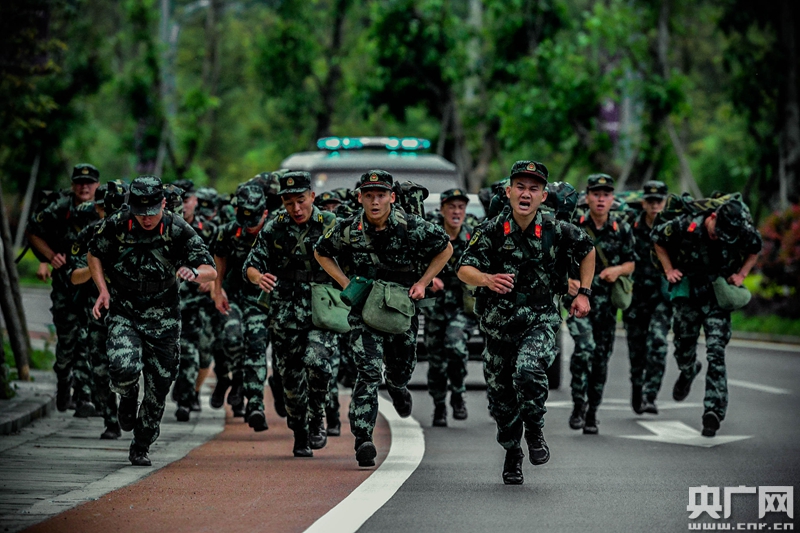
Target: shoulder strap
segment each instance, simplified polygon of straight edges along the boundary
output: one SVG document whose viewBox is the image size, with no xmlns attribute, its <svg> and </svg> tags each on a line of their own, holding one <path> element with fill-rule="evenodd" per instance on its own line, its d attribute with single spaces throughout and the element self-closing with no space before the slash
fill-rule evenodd
<svg viewBox="0 0 800 533">
<path fill-rule="evenodd" d="M 597 238 L 590 226 L 586 226 L 585 230 L 593 240 L 596 252 L 600 259 L 603 264 L 604 268 L 608 268 L 609 263 L 601 247 L 597 245 Z M 589 224 L 592 224 L 591 220 Z"/>
</svg>

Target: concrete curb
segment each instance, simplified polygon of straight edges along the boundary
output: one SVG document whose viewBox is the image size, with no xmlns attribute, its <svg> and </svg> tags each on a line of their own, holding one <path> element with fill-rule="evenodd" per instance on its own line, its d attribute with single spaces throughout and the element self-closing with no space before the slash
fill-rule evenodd
<svg viewBox="0 0 800 533">
<path fill-rule="evenodd" d="M 30 423 L 47 415 L 55 410 L 55 379 L 52 372 L 44 371 L 31 371 L 35 381 L 27 382 L 14 381 L 11 384 L 17 394 L 14 398 L 0 401 L 0 435 L 8 435 L 19 431 Z"/>
</svg>

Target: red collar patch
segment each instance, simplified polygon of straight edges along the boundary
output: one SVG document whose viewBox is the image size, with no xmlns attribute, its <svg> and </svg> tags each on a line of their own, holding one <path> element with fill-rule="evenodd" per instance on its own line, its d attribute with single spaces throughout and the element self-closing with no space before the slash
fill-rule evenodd
<svg viewBox="0 0 800 533">
<path fill-rule="evenodd" d="M 689 226 L 688 228 L 688 232 L 693 232 L 695 231 L 697 227 L 697 223 L 693 221 Z"/>
<path fill-rule="evenodd" d="M 505 221 L 503 227 L 504 231 L 504 235 L 508 236 L 511 232 L 510 222 L 509 221 Z"/>
<path fill-rule="evenodd" d="M 542 226 L 537 224 L 535 227 L 534 233 L 537 238 L 541 238 L 542 234 Z"/>
</svg>

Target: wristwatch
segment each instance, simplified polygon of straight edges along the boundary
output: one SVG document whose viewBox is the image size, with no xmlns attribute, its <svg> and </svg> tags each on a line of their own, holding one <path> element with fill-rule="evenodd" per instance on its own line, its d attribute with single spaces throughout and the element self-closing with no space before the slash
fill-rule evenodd
<svg viewBox="0 0 800 533">
<path fill-rule="evenodd" d="M 593 294 L 592 293 L 591 289 L 583 287 L 579 287 L 578 292 L 579 296 L 581 294 L 585 295 L 587 298 L 591 296 Z"/>
<path fill-rule="evenodd" d="M 197 268 L 191 267 L 190 270 L 194 275 L 196 279 L 199 275 L 199 272 Z"/>
</svg>

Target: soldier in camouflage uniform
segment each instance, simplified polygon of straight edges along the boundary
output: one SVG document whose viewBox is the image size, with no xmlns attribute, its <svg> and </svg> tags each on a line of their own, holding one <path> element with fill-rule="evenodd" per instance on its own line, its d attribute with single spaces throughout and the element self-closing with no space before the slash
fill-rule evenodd
<svg viewBox="0 0 800 533">
<path fill-rule="evenodd" d="M 129 211 L 122 211 L 104 220 L 89 246 L 88 262 L 93 279 L 100 292 L 93 309 L 94 316 L 99 319 L 104 308 L 109 310 L 106 320 L 108 331 L 107 349 L 112 390 L 121 396 L 118 416 L 121 429 L 125 431 L 135 430 L 128 457 L 134 466 L 149 466 L 148 448 L 158 438 L 167 395 L 177 373 L 179 360 L 180 316 L 178 289 L 176 277 L 189 282 L 200 283 L 214 281 L 216 274 L 212 259 L 203 241 L 181 217 L 164 211 L 165 200 L 161 180 L 153 176 L 139 176 L 131 185 L 129 193 Z M 145 390 L 141 409 L 138 409 L 139 379 L 143 374 Z"/>
<path fill-rule="evenodd" d="M 235 196 L 236 206 L 236 219 L 221 226 L 212 246 L 212 250 L 220 277 L 216 280 L 213 294 L 217 309 L 225 318 L 225 336 L 236 340 L 242 347 L 242 354 L 236 356 L 243 368 L 242 402 L 246 401 L 245 418 L 251 428 L 258 432 L 268 429 L 263 403 L 264 385 L 266 378 L 266 352 L 269 341 L 267 312 L 258 302 L 260 291 L 247 282 L 243 275 L 244 265 L 251 250 L 267 219 L 266 199 L 262 188 L 255 184 L 246 184 L 238 188 Z"/>
<path fill-rule="evenodd" d="M 437 220 L 447 233 L 454 251 L 447 265 L 433 281 L 433 290 L 436 296 L 434 307 L 425 309 L 424 340 L 429 362 L 427 378 L 428 390 L 434 401 L 433 426 L 447 427 L 446 401 L 448 385 L 451 392 L 450 403 L 453 409 L 453 419 L 466 420 L 467 410 L 463 395 L 466 391 L 465 382 L 469 354 L 467 344 L 469 333 L 473 326 L 473 321 L 464 308 L 464 292 L 468 288 L 457 278 L 455 266 L 471 238 L 472 228 L 465 223 L 465 211 L 470 198 L 461 189 L 449 189 L 440 195 L 440 215 Z"/>
<path fill-rule="evenodd" d="M 322 266 L 343 288 L 347 288 L 351 278 L 356 276 L 399 284 L 407 288 L 411 300 L 423 299 L 426 288 L 441 270 L 452 255 L 452 247 L 446 234 L 442 229 L 415 215 L 406 213 L 394 204 L 396 197 L 392 191 L 393 179 L 390 173 L 380 170 L 373 170 L 361 175 L 359 190 L 361 208 L 352 217 L 342 220 L 317 243 L 315 255 Z M 400 417 L 411 416 L 412 399 L 407 386 L 416 363 L 418 320 L 416 313 L 412 318 L 410 328 L 402 334 L 386 334 L 366 325 L 362 317 L 363 305 L 357 305 L 352 308 L 348 318 L 351 328 L 350 344 L 357 369 L 357 375 L 350 406 L 351 430 L 355 437 L 356 458 L 360 466 L 374 466 L 377 453 L 372 437 L 378 413 L 378 388 L 381 382 L 381 367 L 385 364 L 385 378 L 388 392 Z"/>
<path fill-rule="evenodd" d="M 313 326 L 311 310 L 311 284 L 332 284 L 331 278 L 313 258 L 313 245 L 337 222 L 334 214 L 314 207 L 315 194 L 311 189 L 310 173 L 304 172 L 288 172 L 280 177 L 280 192 L 286 212 L 269 222 L 259 236 L 246 262 L 246 274 L 251 283 L 269 294 L 270 322 L 275 360 L 283 380 L 288 426 L 294 433 L 293 453 L 295 457 L 312 457 L 314 449 L 322 449 L 328 442 L 324 419 L 331 379 L 331 360 L 338 350 L 339 338 L 335 332 Z"/>
<path fill-rule="evenodd" d="M 627 334 L 627 342 L 630 361 L 630 376 L 632 387 L 632 409 L 638 414 L 644 413 L 657 414 L 656 398 L 661 387 L 667 357 L 667 339 L 672 319 L 672 307 L 665 289 L 666 281 L 653 264 L 651 254 L 653 247 L 650 233 L 657 214 L 663 210 L 668 189 L 664 183 L 659 181 L 648 181 L 643 186 L 643 212 L 632 222 L 637 258 L 633 276 L 634 286 L 631 306 L 623 312 L 623 320 Z"/>
<path fill-rule="evenodd" d="M 595 174 L 588 177 L 586 199 L 589 206 L 589 212 L 578 217 L 575 224 L 592 238 L 597 251 L 590 296 L 591 312 L 587 317 L 570 317 L 567 321 L 569 331 L 575 342 L 575 346 L 570 363 L 572 396 L 574 408 L 568 423 L 572 429 L 583 429 L 583 434 L 598 434 L 596 411 L 601 402 L 608 371 L 608 362 L 613 350 L 617 311 L 611 304 L 611 287 L 619 277 L 634 272 L 636 256 L 631 226 L 621 218 L 610 212 L 613 200 L 614 180 L 606 174 Z M 577 280 L 570 280 L 570 284 L 577 284 Z"/>
<path fill-rule="evenodd" d="M 112 440 L 121 437 L 121 432 L 117 417 L 117 395 L 111 391 L 108 370 L 108 360 L 106 348 L 108 336 L 104 312 L 99 320 L 94 317 L 92 309 L 99 293 L 94 283 L 90 283 L 91 277 L 87 261 L 89 244 L 99 228 L 102 220 L 123 208 L 128 187 L 121 183 L 111 182 L 98 188 L 95 197 L 95 207 L 100 218 L 85 228 L 79 233 L 66 266 L 71 282 L 75 285 L 87 284 L 85 307 L 87 318 L 86 342 L 92 370 L 93 390 L 92 412 L 96 406 L 104 420 L 105 429 L 99 438 L 106 440 Z M 87 411 L 80 415 L 81 407 L 79 404 L 76 409 L 76 416 L 92 416 Z M 103 197 L 99 199 L 97 192 L 103 190 Z"/>
<path fill-rule="evenodd" d="M 70 400 L 71 386 L 75 389 L 75 403 L 91 401 L 91 372 L 85 343 L 80 343 L 80 337 L 85 327 L 84 315 L 81 309 L 86 289 L 72 285 L 64 267 L 78 233 L 91 222 L 99 218 L 93 206 L 94 193 L 99 184 L 99 171 L 91 164 L 79 164 L 74 167 L 72 175 L 72 190 L 70 194 L 59 197 L 52 203 L 31 218 L 27 230 L 29 242 L 39 257 L 49 262 L 53 269 L 52 278 L 51 311 L 58 339 L 54 369 L 58 379 L 56 405 L 60 412 L 72 406 Z"/>
<path fill-rule="evenodd" d="M 479 287 L 477 307 L 482 313 L 480 325 L 487 341 L 483 356 L 490 411 L 497 424 L 497 440 L 506 451 L 503 478 L 504 484 L 522 484 L 524 480 L 522 470 L 524 455 L 521 446 L 523 431 L 528 445 L 531 464 L 540 465 L 549 461 L 550 452 L 543 435 L 545 404 L 548 394 L 548 380 L 546 371 L 555 355 L 555 330 L 561 319 L 555 298 L 566 284 L 567 269 L 573 260 L 579 263 L 581 291 L 572 302 L 569 314 L 584 318 L 589 311 L 588 289 L 594 268 L 594 253 L 590 239 L 573 225 L 542 212 L 539 207 L 546 197 L 548 171 L 543 164 L 533 161 L 518 161 L 512 167 L 509 185 L 505 191 L 512 207 L 480 225 L 475 231 L 457 266 L 459 278 L 466 284 Z"/>
<path fill-rule="evenodd" d="M 673 388 L 673 398 L 680 402 L 688 396 L 692 382 L 703 366 L 697 359 L 697 342 L 701 326 L 705 333 L 708 366 L 706 377 L 702 435 L 710 437 L 715 435 L 725 417 L 728 403 L 727 379 L 725 363 L 725 349 L 731 337 L 731 313 L 720 307 L 711 284 L 719 276 L 739 287 L 755 264 L 762 245 L 761 236 L 753 226 L 748 211 L 742 202 L 734 199 L 727 202 L 711 213 L 688 213 L 655 227 L 652 232 L 655 249 L 668 281 L 672 284 L 688 283 L 688 293 L 672 300 L 674 315 L 673 324 L 675 355 L 681 373 Z"/>
<path fill-rule="evenodd" d="M 179 369 L 171 397 L 177 403 L 176 420 L 183 422 L 190 421 L 190 411 L 200 411 L 199 390 L 208 374 L 211 361 L 211 351 L 206 345 L 201 352 L 201 340 L 204 328 L 210 326 L 210 317 L 214 310 L 214 304 L 211 298 L 211 283 L 185 283 L 180 286 L 179 292 L 181 304 L 181 348 Z M 198 202 L 193 182 L 184 178 L 172 184 L 181 189 L 182 215 L 184 219 L 209 247 L 216 236 L 216 227 L 213 222 L 196 215 Z"/>
</svg>

